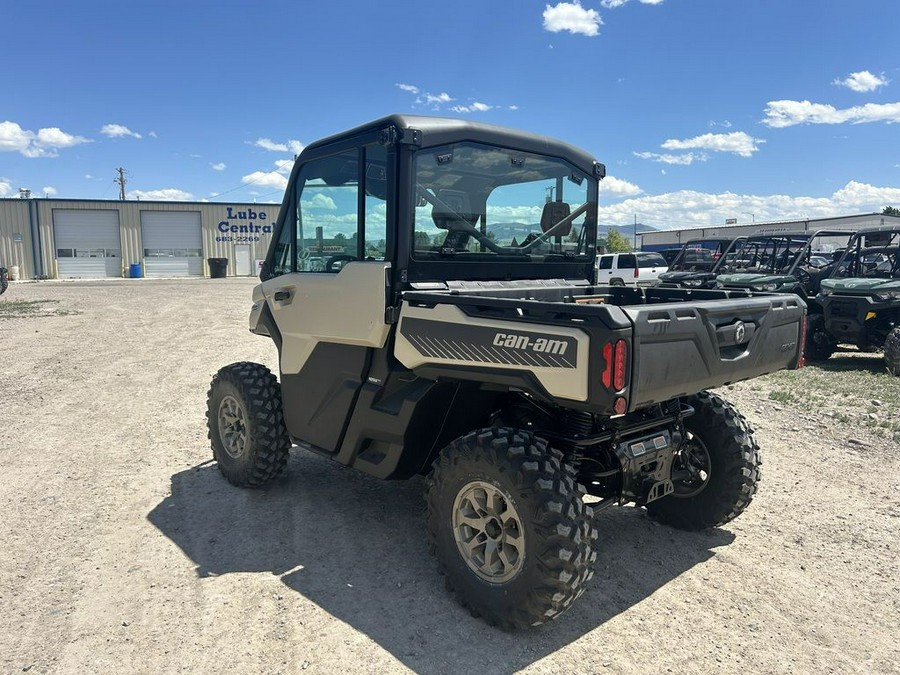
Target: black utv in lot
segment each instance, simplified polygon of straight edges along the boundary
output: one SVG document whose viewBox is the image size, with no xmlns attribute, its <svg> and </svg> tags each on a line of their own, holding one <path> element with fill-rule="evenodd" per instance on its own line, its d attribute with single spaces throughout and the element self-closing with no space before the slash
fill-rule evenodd
<svg viewBox="0 0 900 675">
<path fill-rule="evenodd" d="M 835 344 L 824 329 L 825 320 L 822 307 L 817 298 L 821 281 L 833 272 L 853 232 L 837 230 L 819 230 L 799 232 L 759 235 L 748 238 L 735 258 L 728 265 L 727 270 L 716 277 L 716 288 L 741 289 L 757 292 L 793 293 L 802 298 L 808 307 L 809 321 L 805 347 L 805 357 L 810 360 L 826 360 L 834 350 Z M 823 266 L 814 265 L 811 259 L 822 257 L 813 254 L 813 250 L 820 250 L 826 247 L 832 249 L 832 259 Z"/>
<path fill-rule="evenodd" d="M 661 285 L 688 288 L 714 288 L 716 277 L 736 255 L 746 237 L 736 238 L 717 238 L 695 239 L 687 241 L 673 257 L 668 270 L 659 277 Z"/>
<path fill-rule="evenodd" d="M 885 365 L 892 374 L 900 376 L 900 254 L 900 227 L 861 230 L 851 241 L 843 258 L 830 277 L 822 281 L 817 301 L 823 308 L 823 328 L 829 341 L 853 344 L 862 350 L 883 349 Z"/>
<path fill-rule="evenodd" d="M 714 527 L 736 518 L 751 502 L 759 476 L 759 447 L 747 422 L 725 399 L 706 390 L 801 364 L 805 306 L 796 295 L 751 296 L 744 292 L 598 286 L 594 283 L 599 183 L 606 169 L 588 153 L 548 137 L 459 120 L 393 115 L 306 146 L 295 163 L 250 312 L 250 331 L 270 338 L 278 349 L 280 378 L 258 363 L 240 362 L 222 368 L 213 379 L 207 401 L 208 430 L 214 456 L 224 477 L 237 486 L 259 487 L 283 472 L 292 443 L 381 479 L 402 479 L 424 474 L 428 545 L 459 602 L 491 623 L 519 628 L 541 624 L 564 612 L 584 591 L 597 556 L 595 509 L 634 502 L 659 521 L 688 531 Z M 324 250 L 316 229 L 343 244 L 320 265 L 310 261 Z"/>
</svg>

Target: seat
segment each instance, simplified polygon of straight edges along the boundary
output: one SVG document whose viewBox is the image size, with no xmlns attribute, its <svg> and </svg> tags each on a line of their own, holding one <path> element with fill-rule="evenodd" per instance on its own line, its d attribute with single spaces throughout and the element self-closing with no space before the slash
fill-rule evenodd
<svg viewBox="0 0 900 675">
<path fill-rule="evenodd" d="M 542 232 L 546 233 L 551 230 L 554 226 L 571 214 L 570 204 L 559 201 L 552 201 L 544 204 L 542 212 L 540 224 Z M 566 226 L 553 234 L 558 237 L 568 236 L 573 228 L 571 222 Z"/>
</svg>

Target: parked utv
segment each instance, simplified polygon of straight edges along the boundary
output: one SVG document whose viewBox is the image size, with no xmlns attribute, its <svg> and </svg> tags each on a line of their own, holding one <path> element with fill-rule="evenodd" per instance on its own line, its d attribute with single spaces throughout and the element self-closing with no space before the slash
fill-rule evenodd
<svg viewBox="0 0 900 675">
<path fill-rule="evenodd" d="M 825 329 L 825 321 L 822 307 L 817 298 L 822 279 L 832 274 L 853 232 L 838 230 L 820 230 L 812 232 L 781 233 L 749 237 L 733 261 L 729 263 L 727 272 L 716 276 L 716 287 L 761 292 L 793 293 L 802 298 L 807 305 L 809 314 L 809 322 L 805 348 L 805 357 L 811 361 L 827 359 L 837 346 Z M 821 268 L 810 263 L 813 246 L 830 246 L 834 251 L 832 262 Z"/>
<path fill-rule="evenodd" d="M 663 285 L 688 288 L 713 288 L 717 274 L 724 269 L 729 260 L 733 259 L 746 237 L 736 238 L 718 238 L 696 239 L 687 241 L 674 257 L 667 272 L 660 275 L 660 281 Z"/>
<path fill-rule="evenodd" d="M 259 487 L 283 472 L 292 443 L 385 480 L 426 475 L 427 536 L 442 573 L 462 604 L 491 623 L 516 628 L 541 624 L 561 614 L 584 592 L 596 555 L 596 509 L 633 502 L 659 521 L 688 531 L 718 526 L 738 516 L 752 500 L 759 476 L 759 448 L 748 423 L 727 401 L 706 389 L 801 365 L 805 304 L 792 294 L 751 297 L 743 292 L 597 286 L 593 284 L 599 183 L 606 169 L 586 152 L 547 137 L 458 120 L 394 115 L 308 145 L 295 163 L 250 312 L 250 331 L 271 338 L 279 351 L 280 380 L 263 365 L 243 362 L 226 366 L 211 380 L 207 416 L 213 454 L 224 477 L 237 486 Z M 346 243 L 314 273 L 308 261 L 326 252 L 322 233 Z M 600 500 L 591 508 L 586 493 Z"/>
<path fill-rule="evenodd" d="M 861 350 L 883 349 L 885 365 L 892 374 L 900 376 L 900 254 L 900 227 L 861 230 L 851 241 L 844 256 L 829 278 L 823 280 L 817 301 L 823 307 L 824 327 L 831 341 L 854 344 Z"/>
</svg>

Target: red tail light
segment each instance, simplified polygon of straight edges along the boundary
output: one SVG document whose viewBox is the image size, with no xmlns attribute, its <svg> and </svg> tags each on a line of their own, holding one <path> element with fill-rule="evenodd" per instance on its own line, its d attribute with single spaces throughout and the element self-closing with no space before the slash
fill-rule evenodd
<svg viewBox="0 0 900 675">
<path fill-rule="evenodd" d="M 799 355 L 796 364 L 797 369 L 805 367 L 805 349 L 808 326 L 808 319 L 807 314 L 804 313 L 801 320 L 799 344 Z"/>
<path fill-rule="evenodd" d="M 603 348 L 603 356 L 605 363 L 605 368 L 602 374 L 601 379 L 603 386 L 608 390 L 612 384 L 613 359 L 612 357 L 613 347 L 611 343 L 606 343 Z"/>
<path fill-rule="evenodd" d="M 634 278 L 639 278 L 639 269 L 640 268 L 636 267 L 634 269 Z"/>
<path fill-rule="evenodd" d="M 618 391 L 624 388 L 625 384 L 625 370 L 627 351 L 627 343 L 620 339 L 615 343 L 613 362 L 614 360 L 613 384 L 614 390 Z"/>
</svg>

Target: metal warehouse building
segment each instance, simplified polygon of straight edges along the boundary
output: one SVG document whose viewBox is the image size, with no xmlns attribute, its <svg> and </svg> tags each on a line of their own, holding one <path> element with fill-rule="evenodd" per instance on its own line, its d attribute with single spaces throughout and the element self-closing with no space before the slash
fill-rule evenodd
<svg viewBox="0 0 900 675">
<path fill-rule="evenodd" d="M 209 277 L 209 258 L 228 259 L 228 276 L 254 276 L 258 274 L 257 265 L 265 256 L 280 206 L 275 204 L 38 199 L 0 199 L 0 266 L 17 267 L 19 279 L 128 277 L 134 264 L 140 264 L 143 277 Z"/>
<path fill-rule="evenodd" d="M 769 222 L 760 222 L 751 224 L 716 226 L 701 228 L 690 228 L 638 233 L 640 248 L 645 251 L 658 251 L 679 246 L 691 239 L 710 238 L 731 238 L 762 233 L 812 231 L 825 229 L 854 231 L 874 227 L 900 225 L 900 217 L 883 215 L 879 213 L 872 213 L 839 217 Z"/>
</svg>

